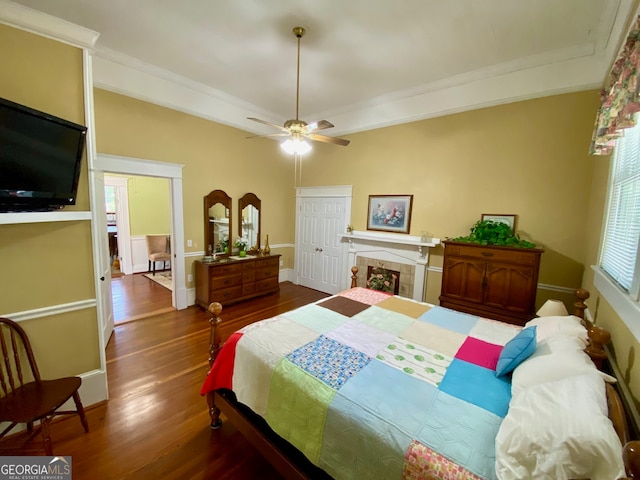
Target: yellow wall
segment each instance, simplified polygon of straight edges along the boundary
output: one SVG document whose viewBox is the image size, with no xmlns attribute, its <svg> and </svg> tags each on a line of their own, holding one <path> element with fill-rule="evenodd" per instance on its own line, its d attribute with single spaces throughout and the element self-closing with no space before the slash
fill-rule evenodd
<svg viewBox="0 0 640 480">
<path fill-rule="evenodd" d="M 186 254 L 207 251 L 204 244 L 203 197 L 216 188 L 223 190 L 233 199 L 232 215 L 234 225 L 233 242 L 237 236 L 237 201 L 247 192 L 255 193 L 262 200 L 262 245 L 268 233 L 270 245 L 294 243 L 294 214 L 295 196 L 292 158 L 283 154 L 273 141 L 266 139 L 247 139 L 247 132 L 100 89 L 94 89 L 97 142 L 97 151 L 101 153 L 183 164 L 183 189 L 185 242 L 192 239 L 192 247 L 184 246 Z M 283 253 L 284 268 L 293 268 L 292 248 L 272 248 L 272 253 Z M 185 260 L 186 274 L 193 273 L 192 264 L 194 257 L 187 256 Z M 187 288 L 194 288 L 193 282 L 187 282 Z"/>
<path fill-rule="evenodd" d="M 91 236 L 91 225 L 89 221 L 75 221 L 9 225 L 0 225 L 0 263 L 2 267 L 0 278 L 0 315 L 4 315 L 80 301 L 95 299 Z M 74 122 L 84 124 L 82 53 L 79 49 L 0 24 L 0 56 L 2 60 L 2 73 L 0 77 L 0 97 L 5 98 Z M 92 307 L 61 315 L 50 315 L 22 322 L 31 337 L 43 376 L 73 375 L 100 368 L 96 308 Z M 85 211 L 89 209 L 87 164 L 85 159 L 82 166 L 77 204 L 64 209 Z"/>
<path fill-rule="evenodd" d="M 158 234 L 170 234 L 171 230 L 170 223 L 170 217 L 171 203 L 169 185 L 169 180 L 164 178 L 134 176 L 128 178 L 127 184 L 130 224 L 130 232 L 132 236 Z"/>
<path fill-rule="evenodd" d="M 340 184 L 354 184 L 351 223 L 357 230 L 366 230 L 368 194 L 414 194 L 410 234 L 419 235 L 423 229 L 440 239 L 468 234 L 470 227 L 485 213 L 518 214 L 518 234 L 545 249 L 541 262 L 540 283 L 577 289 L 581 284 L 585 251 L 584 234 L 593 168 L 588 155 L 588 147 L 598 102 L 598 92 L 588 91 L 515 103 L 354 134 L 348 137 L 353 142 L 346 148 L 318 144 L 304 162 L 302 182 L 306 186 Z M 438 304 L 440 274 L 430 271 L 427 300 Z M 442 248 L 432 249 L 431 266 L 442 266 Z M 555 291 L 538 290 L 539 305 L 548 297 L 559 297 Z"/>
</svg>

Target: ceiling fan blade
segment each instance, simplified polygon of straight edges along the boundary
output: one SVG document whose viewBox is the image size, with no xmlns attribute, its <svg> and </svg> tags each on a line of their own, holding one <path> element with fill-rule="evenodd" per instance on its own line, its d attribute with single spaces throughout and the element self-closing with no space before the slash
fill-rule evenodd
<svg viewBox="0 0 640 480">
<path fill-rule="evenodd" d="M 335 127 L 334 126 L 334 125 L 328 121 L 324 120 L 319 120 L 321 121 L 314 122 L 306 126 L 306 133 L 310 133 L 314 131 L 327 129 Z"/>
<path fill-rule="evenodd" d="M 304 136 L 312 140 L 317 141 L 334 144 L 342 146 L 346 146 L 350 144 L 351 141 L 340 138 L 331 137 L 323 135 L 315 134 L 311 133 Z"/>
<path fill-rule="evenodd" d="M 276 137 L 283 137 L 291 135 L 288 133 L 277 133 L 275 134 L 256 135 L 245 137 L 247 139 L 257 138 Z"/>
<path fill-rule="evenodd" d="M 288 133 L 289 131 L 282 126 L 269 122 L 259 119 L 251 117 L 247 117 L 247 119 L 273 127 Z"/>
</svg>

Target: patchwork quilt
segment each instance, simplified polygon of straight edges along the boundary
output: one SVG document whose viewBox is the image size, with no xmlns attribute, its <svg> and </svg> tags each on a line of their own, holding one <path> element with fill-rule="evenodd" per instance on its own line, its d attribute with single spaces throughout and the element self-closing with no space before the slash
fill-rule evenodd
<svg viewBox="0 0 640 480">
<path fill-rule="evenodd" d="M 272 429 L 299 449 L 315 464 L 337 479 L 375 478 L 394 479 L 495 479 L 495 437 L 508 408 L 511 395 L 510 378 L 495 376 L 497 360 L 504 345 L 520 331 L 518 327 L 363 288 L 354 288 L 320 301 L 248 326 L 232 335 L 224 345 L 202 388 L 201 394 L 220 388 L 233 389 L 238 400 L 266 419 Z"/>
</svg>

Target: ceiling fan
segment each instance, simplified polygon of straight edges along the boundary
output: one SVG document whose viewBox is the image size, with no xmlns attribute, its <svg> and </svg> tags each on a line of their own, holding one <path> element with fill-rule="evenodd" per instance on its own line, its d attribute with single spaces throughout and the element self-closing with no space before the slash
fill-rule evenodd
<svg viewBox="0 0 640 480">
<path fill-rule="evenodd" d="M 315 133 L 316 132 L 334 127 L 334 125 L 326 120 L 322 120 L 308 124 L 304 121 L 299 119 L 299 95 L 300 73 L 300 41 L 306 30 L 302 27 L 295 27 L 292 32 L 297 38 L 298 49 L 297 54 L 296 108 L 296 114 L 295 119 L 287 120 L 282 126 L 256 118 L 246 117 L 250 120 L 274 127 L 284 132 L 267 135 L 260 135 L 248 138 L 265 137 L 274 137 L 281 136 L 289 138 L 280 145 L 288 153 L 301 155 L 306 153 L 311 150 L 311 146 L 305 139 L 333 144 L 343 146 L 349 145 L 350 141 L 344 139 L 326 136 Z"/>
</svg>

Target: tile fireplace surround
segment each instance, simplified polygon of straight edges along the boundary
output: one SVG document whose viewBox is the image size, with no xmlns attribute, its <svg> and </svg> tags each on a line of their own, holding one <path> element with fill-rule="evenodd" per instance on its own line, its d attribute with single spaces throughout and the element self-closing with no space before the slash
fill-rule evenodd
<svg viewBox="0 0 640 480">
<path fill-rule="evenodd" d="M 348 248 L 348 278 L 351 278 L 351 266 L 358 266 L 358 286 L 366 286 L 366 278 L 367 266 L 379 267 L 400 272 L 400 288 L 399 295 L 419 301 L 423 301 L 427 280 L 429 253 L 429 249 L 436 246 L 440 243 L 440 239 L 430 238 L 426 242 L 422 242 L 420 237 L 367 231 L 354 231 L 340 236 Z"/>
</svg>

